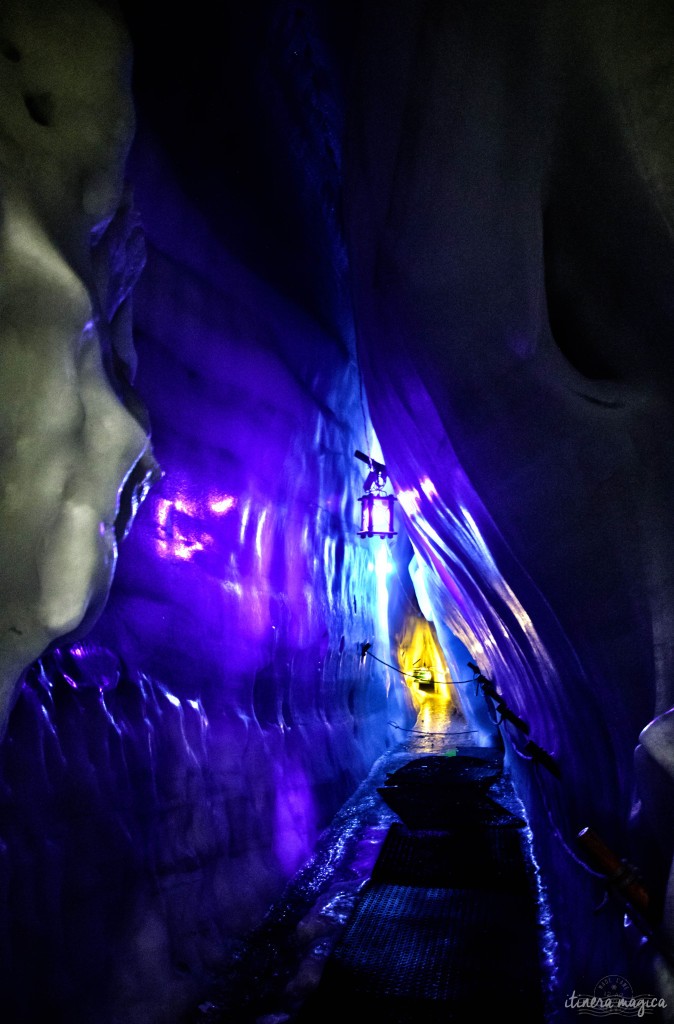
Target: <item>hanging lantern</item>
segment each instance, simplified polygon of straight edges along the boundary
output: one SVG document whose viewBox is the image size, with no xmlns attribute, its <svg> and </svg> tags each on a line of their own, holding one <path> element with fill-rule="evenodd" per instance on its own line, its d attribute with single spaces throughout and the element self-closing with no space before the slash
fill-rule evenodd
<svg viewBox="0 0 674 1024">
<path fill-rule="evenodd" d="M 418 667 L 413 670 L 412 675 L 416 682 L 419 689 L 433 692 L 435 689 L 435 682 L 433 674 L 431 670 L 425 667 Z"/>
<path fill-rule="evenodd" d="M 391 537 L 396 535 L 394 528 L 394 504 L 397 499 L 394 494 L 386 492 L 386 485 L 387 475 L 383 465 L 356 451 L 356 456 L 370 465 L 371 471 L 365 481 L 365 493 L 358 499 L 361 503 L 361 526 L 358 536 L 363 537 Z"/>
</svg>

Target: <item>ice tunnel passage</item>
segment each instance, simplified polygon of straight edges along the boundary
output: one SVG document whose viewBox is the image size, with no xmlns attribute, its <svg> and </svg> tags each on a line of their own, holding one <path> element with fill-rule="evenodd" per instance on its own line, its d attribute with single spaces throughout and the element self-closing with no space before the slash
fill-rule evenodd
<svg viewBox="0 0 674 1024">
<path fill-rule="evenodd" d="M 419 667 L 445 674 L 454 706 L 485 748 L 498 740 L 529 821 L 556 937 L 560 1021 L 579 1016 L 564 1000 L 612 978 L 658 997 L 662 1020 L 674 1019 L 672 884 L 672 608 L 672 138 L 674 24 L 666 0 L 569 3 L 268 0 L 153 15 L 149 5 L 78 0 L 5 0 L 0 11 L 1 225 L 0 583 L 2 596 L 0 793 L 0 1004 L 8 1024 L 181 1024 L 304 864 L 359 784 L 431 705 L 409 679 Z M 355 450 L 385 462 L 396 497 L 397 535 L 385 541 L 358 538 L 357 508 L 364 475 Z M 627 879 L 648 894 L 646 918 L 587 856 L 580 834 L 599 836 Z M 493 687 L 463 685 L 470 661 Z"/>
</svg>

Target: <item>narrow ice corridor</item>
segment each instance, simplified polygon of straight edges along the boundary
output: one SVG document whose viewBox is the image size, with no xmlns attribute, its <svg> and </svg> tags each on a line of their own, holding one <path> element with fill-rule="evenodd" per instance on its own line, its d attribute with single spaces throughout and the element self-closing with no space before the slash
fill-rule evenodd
<svg viewBox="0 0 674 1024">
<path fill-rule="evenodd" d="M 674 795 L 674 24 L 670 0 L 473 0 L 254 0 L 156 7 L 141 0 L 4 0 L 0 6 L 0 1020 L 9 1024 L 321 1024 L 332 1012 L 447 1024 L 503 1016 L 495 992 L 528 1022 L 577 1024 L 583 1000 L 633 998 L 660 1024 L 674 1024 Z"/>
<path fill-rule="evenodd" d="M 281 899 L 271 909 L 261 927 L 241 946 L 230 973 L 215 985 L 210 996 L 186 1016 L 184 1024 L 282 1024 L 296 1021 L 309 1024 L 337 1011 L 334 991 L 320 1003 L 322 979 L 371 880 L 387 838 L 405 825 L 380 793 L 394 774 L 412 764 L 435 768 L 444 758 L 446 764 L 458 765 L 463 755 L 475 754 L 475 733 L 445 693 L 419 693 L 420 705 L 416 724 L 401 731 L 400 741 L 376 761 L 370 772 L 321 836 L 314 856 L 290 882 Z M 529 864 L 537 905 L 535 926 L 535 997 L 526 1004 L 526 993 L 519 993 L 521 1012 L 527 1011 L 531 1022 L 553 1021 L 554 939 L 549 927 L 545 889 L 534 861 Z M 389 986 L 394 995 L 389 1004 L 380 990 L 376 994 L 377 1021 L 455 1020 L 452 1014 L 470 1012 L 467 1006 L 444 1000 L 436 993 L 402 992 L 399 972 L 385 963 L 378 981 L 380 989 Z M 517 837 L 528 857 L 530 853 L 530 835 L 523 818 L 524 810 L 506 772 L 489 792 L 503 813 L 489 820 Z M 453 957 L 461 958 L 460 948 L 453 950 L 441 924 L 425 926 L 438 932 L 435 943 L 436 962 L 421 959 L 415 970 L 435 978 L 448 969 Z M 340 981 L 344 1002 L 338 1009 L 347 1015 L 349 1006 L 367 1015 L 369 1004 L 363 1000 L 362 984 L 345 976 Z M 425 828 L 417 834 L 428 841 L 445 839 L 444 824 L 437 830 Z M 519 926 L 510 916 L 501 922 L 513 942 Z M 492 889 L 493 878 L 473 876 L 470 885 Z M 475 1021 L 491 1005 L 476 996 Z M 497 964 L 501 951 L 493 946 L 497 929 L 492 931 L 490 962 Z M 412 891 L 430 890 L 429 882 L 417 877 Z M 461 810 L 456 811 L 459 830 L 450 841 L 461 845 Z M 441 889 L 431 890 L 437 902 L 451 902 Z M 368 947 L 381 922 L 372 919 Z"/>
</svg>

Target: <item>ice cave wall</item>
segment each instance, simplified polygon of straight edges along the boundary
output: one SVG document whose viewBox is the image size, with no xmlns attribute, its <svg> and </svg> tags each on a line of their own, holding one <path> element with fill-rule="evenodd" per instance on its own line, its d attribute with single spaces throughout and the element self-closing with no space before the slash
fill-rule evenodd
<svg viewBox="0 0 674 1024">
<path fill-rule="evenodd" d="M 163 123 L 159 111 L 166 88 L 196 126 L 193 134 L 174 133 L 178 176 L 216 235 L 229 237 L 238 256 L 335 336 L 350 338 L 350 298 L 367 399 L 414 546 L 417 598 L 443 640 L 459 679 L 467 651 L 531 730 L 526 736 L 507 724 L 500 728 L 531 822 L 555 917 L 560 992 L 591 991 L 604 974 L 621 973 L 637 987 L 660 989 L 673 1005 L 669 967 L 653 970 L 659 944 L 641 944 L 640 928 L 626 927 L 621 901 L 606 898 L 606 883 L 578 845 L 578 832 L 587 825 L 645 874 L 657 923 L 672 942 L 667 887 L 674 842 L 670 824 L 671 588 L 671 277 L 671 86 L 667 5 L 654 0 L 642 18 L 629 3 L 395 3 L 262 5 L 217 25 L 216 48 L 230 42 L 202 92 L 184 93 L 184 78 L 144 84 L 167 146 L 177 105 L 167 101 Z M 186 168 L 202 145 L 217 111 L 227 122 L 222 147 L 237 154 L 234 167 L 211 149 L 195 180 Z M 154 228 L 161 253 L 175 253 L 173 198 Z M 486 737 L 495 733 L 484 706 L 462 690 L 465 710 Z M 177 222 L 183 252 L 192 234 Z M 348 245 L 339 242 L 342 216 Z"/>
<path fill-rule="evenodd" d="M 303 860 L 322 826 L 413 710 L 407 690 L 369 661 L 360 661 L 360 642 L 384 639 L 397 602 L 385 561 L 356 539 L 353 511 L 362 477 L 353 450 L 375 444 L 355 362 L 356 333 L 367 402 L 416 552 L 418 601 L 445 643 L 457 677 L 467 651 L 553 757 L 560 776 L 522 756 L 524 738 L 506 724 L 502 731 L 548 879 L 559 945 L 562 990 L 592 989 L 603 974 L 669 990 L 666 970 L 654 979 L 651 948 L 625 927 L 620 903 L 602 903 L 606 883 L 577 860 L 576 832 L 587 824 L 646 872 L 657 906 L 664 904 L 673 845 L 671 807 L 671 137 L 668 62 L 660 59 L 670 37 L 665 6 L 648 4 L 648 18 L 632 20 L 630 4 L 367 4 L 357 60 L 351 48 L 352 4 L 223 5 L 212 23 L 164 19 L 160 46 L 151 19 L 133 19 L 138 5 L 126 5 L 136 52 L 137 135 L 128 165 L 134 206 L 124 206 L 119 244 L 100 250 L 96 272 L 90 231 L 111 206 L 74 218 L 84 156 L 72 131 L 62 137 L 66 165 L 49 162 L 43 141 L 58 137 L 59 92 L 12 93 L 24 65 L 5 30 L 2 65 L 17 112 L 28 114 L 41 177 L 25 176 L 33 149 L 3 169 L 8 183 L 35 184 L 37 220 L 92 295 L 114 282 L 97 320 L 120 329 L 100 339 L 124 407 L 150 428 L 161 471 L 123 543 L 105 613 L 81 641 L 48 650 L 28 671 L 1 748 L 2 986 L 9 1020 L 170 1024 Z M 66 32 L 49 62 L 75 82 Z M 137 363 L 127 342 L 130 304 L 117 302 L 132 281 Z M 468 716 L 492 736 L 484 705 L 464 699 Z M 97 124 L 95 98 L 86 84 L 76 94 Z M 401 572 L 413 551 L 401 534 L 398 552 Z M 95 55 L 86 64 L 83 83 L 97 81 Z M 346 115 L 347 163 L 341 163 L 342 116 Z M 135 376 L 136 399 L 119 378 Z"/>
<path fill-rule="evenodd" d="M 140 123 L 129 169 L 137 218 L 129 204 L 112 274 L 112 309 L 132 278 L 135 352 L 126 345 L 127 377 L 135 377 L 135 397 L 116 381 L 125 403 L 151 428 L 153 451 L 161 470 L 122 543 L 105 612 L 94 628 L 52 645 L 26 671 L 0 753 L 2 886 L 0 927 L 2 1016 L 13 1024 L 47 1019 L 64 1024 L 171 1024 L 202 995 L 210 979 L 309 854 L 319 833 L 378 756 L 415 718 L 409 692 L 396 674 L 359 655 L 364 639 L 388 653 L 390 566 L 383 541 L 375 552 L 357 536 L 356 509 L 364 472 L 352 453 L 374 445 L 347 319 L 320 318 L 239 256 L 200 206 L 198 181 L 189 187 L 149 125 Z M 49 49 L 54 109 L 59 110 L 61 70 L 94 109 L 88 76 L 95 73 L 95 38 L 89 66 L 73 65 L 67 32 L 60 32 Z M 323 227 L 339 264 L 339 241 L 330 222 Z M 52 7 L 33 22 L 38 43 Z M 67 260 L 69 235 L 65 218 L 61 247 Z M 142 495 L 130 493 L 123 500 L 135 506 Z M 57 408 L 60 393 L 46 396 Z M 58 186 L 69 200 L 67 180 Z"/>
<path fill-rule="evenodd" d="M 347 134 L 346 218 L 362 364 L 375 423 L 418 551 L 421 604 L 445 635 L 457 635 L 530 732 L 503 724 L 511 766 L 528 809 L 556 915 L 562 992 L 592 991 L 599 978 L 612 971 L 661 989 L 672 1008 L 669 967 L 655 978 L 647 961 L 672 944 L 671 898 L 666 892 L 674 842 L 671 809 L 672 601 L 672 304 L 672 26 L 666 5 L 521 3 L 513 5 L 400 2 L 394 10 L 376 0 L 363 5 Z M 588 826 L 645 875 L 661 942 L 640 947 L 638 929 L 625 928 L 621 900 L 604 901 L 605 887 L 577 839 Z M 525 749 L 530 739 L 554 756 L 559 775 Z"/>
</svg>

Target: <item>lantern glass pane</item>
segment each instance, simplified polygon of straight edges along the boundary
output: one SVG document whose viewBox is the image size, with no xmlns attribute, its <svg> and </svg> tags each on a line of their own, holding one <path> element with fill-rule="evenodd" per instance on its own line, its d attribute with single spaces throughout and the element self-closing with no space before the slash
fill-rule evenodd
<svg viewBox="0 0 674 1024">
<path fill-rule="evenodd" d="M 387 533 L 391 532 L 391 503 L 387 497 L 382 498 L 374 497 L 372 504 L 372 530 L 376 533 Z"/>
<path fill-rule="evenodd" d="M 371 528 L 371 500 L 370 496 L 363 496 L 361 499 L 361 532 L 370 532 Z"/>
</svg>

